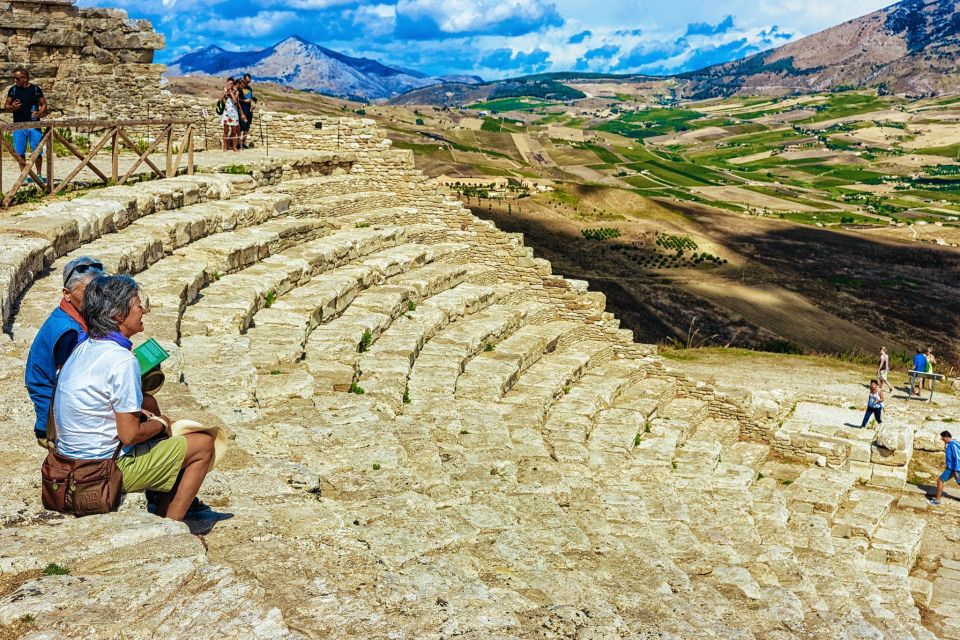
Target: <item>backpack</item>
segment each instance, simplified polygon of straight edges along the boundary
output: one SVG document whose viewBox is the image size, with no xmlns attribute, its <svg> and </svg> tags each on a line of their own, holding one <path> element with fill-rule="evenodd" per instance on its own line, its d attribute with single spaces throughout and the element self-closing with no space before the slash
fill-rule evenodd
<svg viewBox="0 0 960 640">
<path fill-rule="evenodd" d="M 215 103 L 214 110 L 217 115 L 223 115 L 225 108 L 225 102 L 222 98 Z"/>
</svg>

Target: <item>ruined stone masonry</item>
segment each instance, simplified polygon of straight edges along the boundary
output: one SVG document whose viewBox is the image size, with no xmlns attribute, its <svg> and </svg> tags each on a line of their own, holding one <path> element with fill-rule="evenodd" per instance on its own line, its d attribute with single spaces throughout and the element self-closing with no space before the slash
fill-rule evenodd
<svg viewBox="0 0 960 640">
<path fill-rule="evenodd" d="M 0 342 L 0 453 L 8 481 L 0 500 L 0 624 L 27 636 L 42 629 L 65 638 L 147 637 L 242 638 L 586 638 L 935 638 L 927 625 L 953 630 L 948 565 L 919 567 L 918 555 L 926 523 L 852 462 L 898 469 L 925 435 L 893 430 L 862 446 L 823 437 L 818 450 L 780 446 L 816 428 L 791 429 L 806 409 L 676 375 L 649 346 L 635 344 L 585 283 L 558 277 L 515 236 L 478 219 L 415 170 L 410 152 L 394 150 L 372 121 L 340 119 L 298 131 L 298 160 L 257 160 L 244 176 L 209 172 L 89 192 L 71 201 L 50 204 L 0 223 L 0 296 L 7 333 Z M 172 352 L 160 400 L 170 413 L 224 424 L 232 436 L 231 454 L 201 489 L 203 498 L 230 519 L 189 525 L 207 532 L 202 544 L 186 526 L 153 518 L 135 495 L 115 514 L 76 520 L 45 513 L 40 504 L 37 468 L 43 455 L 31 438 L 32 408 L 22 387 L 23 362 L 32 337 L 58 296 L 60 268 L 81 253 L 96 255 L 112 270 L 136 275 L 150 301 L 146 332 Z M 774 452 L 812 463 L 788 486 L 758 473 Z M 39 576 L 49 561 L 68 567 L 69 575 Z"/>
<path fill-rule="evenodd" d="M 148 20 L 130 20 L 123 10 L 98 8 L 78 9 L 72 0 L 2 0 L 0 4 L 0 77 L 8 87 L 13 68 L 25 65 L 31 72 L 33 81 L 43 87 L 55 117 L 97 117 L 114 119 L 146 116 L 150 102 L 160 100 L 160 75 L 165 67 L 153 63 L 154 52 L 164 46 L 164 37 L 155 32 Z"/>
<path fill-rule="evenodd" d="M 196 175 L 104 188 L 0 220 L 0 467 L 0 638 L 430 638 L 899 639 L 960 638 L 960 557 L 920 553 L 928 521 L 900 491 L 913 451 L 936 449 L 938 422 L 915 423 L 897 413 L 878 433 L 848 429 L 812 398 L 781 398 L 680 376 L 650 345 L 636 344 L 585 282 L 563 278 L 513 235 L 482 221 L 417 171 L 410 152 L 396 150 L 371 120 L 284 118 L 285 155 L 240 155 L 248 172 L 239 176 L 209 165 Z M 41 507 L 38 469 L 43 455 L 32 438 L 33 409 L 21 382 L 30 342 L 59 297 L 61 268 L 79 254 L 99 256 L 111 271 L 134 274 L 150 303 L 145 332 L 171 352 L 160 401 L 168 414 L 224 425 L 231 437 L 230 452 L 200 492 L 219 515 L 177 524 L 148 515 L 142 496 L 129 496 L 118 513 L 78 519 L 48 513 Z M 66 3 L 45 2 L 39 15 L 93 16 Z M 789 483 L 760 472 L 789 460 L 797 471 Z M 42 29 L 5 36 L 18 47 Z M 50 562 L 66 567 L 66 575 L 43 575 Z M 150 34 L 145 25 L 132 25 L 130 34 Z"/>
</svg>

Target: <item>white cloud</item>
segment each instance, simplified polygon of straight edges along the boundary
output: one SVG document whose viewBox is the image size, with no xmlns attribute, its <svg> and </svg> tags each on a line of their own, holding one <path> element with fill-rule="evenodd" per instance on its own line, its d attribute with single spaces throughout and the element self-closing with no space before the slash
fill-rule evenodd
<svg viewBox="0 0 960 640">
<path fill-rule="evenodd" d="M 432 20 L 442 31 L 449 34 L 481 32 L 501 23 L 516 21 L 524 23 L 536 23 L 554 14 L 555 10 L 552 4 L 546 4 L 539 0 L 399 0 L 397 7 L 397 13 L 413 20 L 424 19 Z"/>
<path fill-rule="evenodd" d="M 361 28 L 366 36 L 378 37 L 388 35 L 393 32 L 396 24 L 396 6 L 388 4 L 376 4 L 374 5 L 362 5 L 352 12 L 345 12 L 345 17 L 350 18 L 353 24 Z"/>
<path fill-rule="evenodd" d="M 245 38 L 253 38 L 267 36 L 275 32 L 278 28 L 295 20 L 298 16 L 295 12 L 287 11 L 260 11 L 254 16 L 231 18 L 211 18 L 192 27 L 196 30 L 223 34 L 229 36 L 241 36 Z"/>
</svg>

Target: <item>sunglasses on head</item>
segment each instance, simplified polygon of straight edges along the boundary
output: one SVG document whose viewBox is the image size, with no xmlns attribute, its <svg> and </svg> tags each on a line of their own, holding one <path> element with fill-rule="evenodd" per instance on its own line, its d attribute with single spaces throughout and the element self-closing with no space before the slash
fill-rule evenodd
<svg viewBox="0 0 960 640">
<path fill-rule="evenodd" d="M 92 270 L 103 272 L 103 264 L 98 262 L 92 262 L 94 263 L 81 264 L 76 266 L 71 269 L 66 278 L 68 282 L 74 273 L 82 274 Z"/>
</svg>

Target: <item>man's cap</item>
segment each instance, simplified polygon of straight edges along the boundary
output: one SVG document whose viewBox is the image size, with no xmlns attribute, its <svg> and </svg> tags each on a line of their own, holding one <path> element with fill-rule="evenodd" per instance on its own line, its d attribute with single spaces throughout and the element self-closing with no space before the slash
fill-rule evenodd
<svg viewBox="0 0 960 640">
<path fill-rule="evenodd" d="M 83 272 L 92 269 L 102 272 L 103 266 L 101 261 L 91 257 L 85 256 L 81 256 L 70 261 L 64 266 L 63 273 L 63 284 L 66 285 L 74 271 L 79 270 Z M 77 269 L 81 267 L 87 267 L 84 269 Z"/>
</svg>

